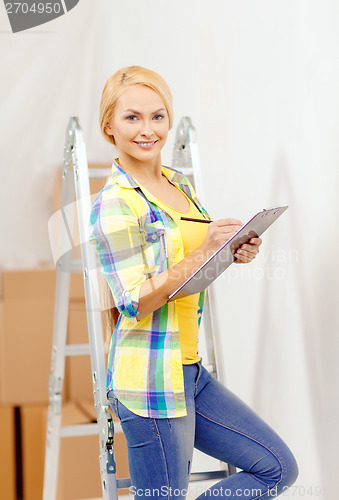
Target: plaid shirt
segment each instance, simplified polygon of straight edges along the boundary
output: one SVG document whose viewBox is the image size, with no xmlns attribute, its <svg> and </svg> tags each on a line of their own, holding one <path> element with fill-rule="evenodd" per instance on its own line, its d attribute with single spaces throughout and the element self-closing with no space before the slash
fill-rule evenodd
<svg viewBox="0 0 339 500">
<path fill-rule="evenodd" d="M 90 241 L 96 245 L 101 265 L 101 270 L 109 285 L 117 308 L 120 314 L 112 335 L 107 370 L 107 391 L 112 390 L 116 398 L 137 415 L 155 418 L 179 417 L 187 414 L 186 407 L 181 352 L 178 320 L 175 301 L 168 302 L 137 322 L 139 295 L 140 289 L 145 280 L 166 270 L 184 258 L 183 242 L 179 228 L 172 217 L 157 205 L 159 201 L 114 161 L 112 167 L 112 174 L 101 191 L 97 195 L 92 206 L 90 221 Z M 187 194 L 201 212 L 203 218 L 211 218 L 198 199 L 192 186 L 186 177 L 179 171 L 169 167 L 161 166 L 162 173 L 174 184 Z M 200 324 L 205 294 L 205 290 L 199 295 L 198 326 Z"/>
</svg>

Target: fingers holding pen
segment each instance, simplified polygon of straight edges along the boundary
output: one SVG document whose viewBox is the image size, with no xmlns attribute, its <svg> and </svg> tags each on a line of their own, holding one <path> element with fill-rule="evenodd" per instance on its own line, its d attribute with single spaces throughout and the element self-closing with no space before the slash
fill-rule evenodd
<svg viewBox="0 0 339 500">
<path fill-rule="evenodd" d="M 207 231 L 205 239 L 202 245 L 207 251 L 215 251 L 224 243 L 240 230 L 243 224 L 240 220 L 231 218 L 225 218 L 216 220 L 210 223 Z"/>
<path fill-rule="evenodd" d="M 224 218 L 226 219 L 222 219 L 216 220 L 210 223 L 210 227 L 212 231 L 215 231 L 216 233 L 223 234 L 228 234 L 230 233 L 235 234 L 243 225 L 243 224 L 240 220 L 231 218 Z"/>
<path fill-rule="evenodd" d="M 219 227 L 237 225 L 235 226 L 239 225 L 242 226 L 243 224 L 240 220 L 232 218 L 222 218 L 224 219 L 219 219 L 214 221 L 210 223 L 210 225 L 214 225 Z"/>
</svg>

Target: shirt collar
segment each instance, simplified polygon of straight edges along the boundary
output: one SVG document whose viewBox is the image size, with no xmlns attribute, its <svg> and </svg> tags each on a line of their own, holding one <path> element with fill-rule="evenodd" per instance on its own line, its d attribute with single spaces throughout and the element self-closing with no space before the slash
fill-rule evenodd
<svg viewBox="0 0 339 500">
<path fill-rule="evenodd" d="M 135 178 L 134 178 L 124 170 L 121 167 L 116 160 L 113 160 L 112 169 L 111 168 L 112 176 L 113 180 L 121 186 L 125 188 L 134 189 L 141 186 Z M 188 183 L 186 177 L 180 172 L 170 167 L 164 166 L 162 164 L 161 169 L 162 173 L 173 183 L 178 185 L 187 185 Z"/>
</svg>

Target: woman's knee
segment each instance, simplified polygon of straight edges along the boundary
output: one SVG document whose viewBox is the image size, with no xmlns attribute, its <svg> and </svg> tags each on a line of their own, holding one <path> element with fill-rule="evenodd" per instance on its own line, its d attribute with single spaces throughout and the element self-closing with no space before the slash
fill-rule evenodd
<svg viewBox="0 0 339 500">
<path fill-rule="evenodd" d="M 281 490 L 282 488 L 291 486 L 295 481 L 298 475 L 298 465 L 293 455 L 289 449 L 284 447 L 284 450 L 280 449 L 278 453 L 272 450 L 266 449 L 261 458 L 257 459 L 255 465 L 249 472 L 255 475 L 256 478 L 267 486 L 270 490 L 275 489 Z"/>
<path fill-rule="evenodd" d="M 296 481 L 299 472 L 297 463 L 295 458 L 291 451 L 287 448 L 284 453 L 278 456 L 274 454 L 274 466 L 269 469 L 269 472 L 266 478 L 267 483 L 270 489 L 277 488 L 281 492 L 283 488 L 289 487 Z"/>
<path fill-rule="evenodd" d="M 298 465 L 294 456 L 290 450 L 288 450 L 285 455 L 284 460 L 282 479 L 284 486 L 291 486 L 296 480 L 298 476 L 299 472 Z"/>
</svg>

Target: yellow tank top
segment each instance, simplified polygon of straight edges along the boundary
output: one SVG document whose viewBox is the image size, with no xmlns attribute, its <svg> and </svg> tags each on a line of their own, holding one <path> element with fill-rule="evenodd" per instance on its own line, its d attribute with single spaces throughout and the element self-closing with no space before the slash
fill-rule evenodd
<svg viewBox="0 0 339 500">
<path fill-rule="evenodd" d="M 198 351 L 198 319 L 197 315 L 198 307 L 199 293 L 176 299 L 176 306 L 178 318 L 182 359 L 182 364 L 191 364 L 201 360 Z M 176 210 L 169 206 L 159 200 L 159 205 L 166 212 L 170 214 L 179 227 L 182 236 L 185 256 L 201 245 L 206 235 L 208 224 L 180 220 L 181 216 L 203 219 L 202 215 L 186 194 L 176 186 L 189 202 L 190 206 L 189 211 L 184 213 Z"/>
</svg>

